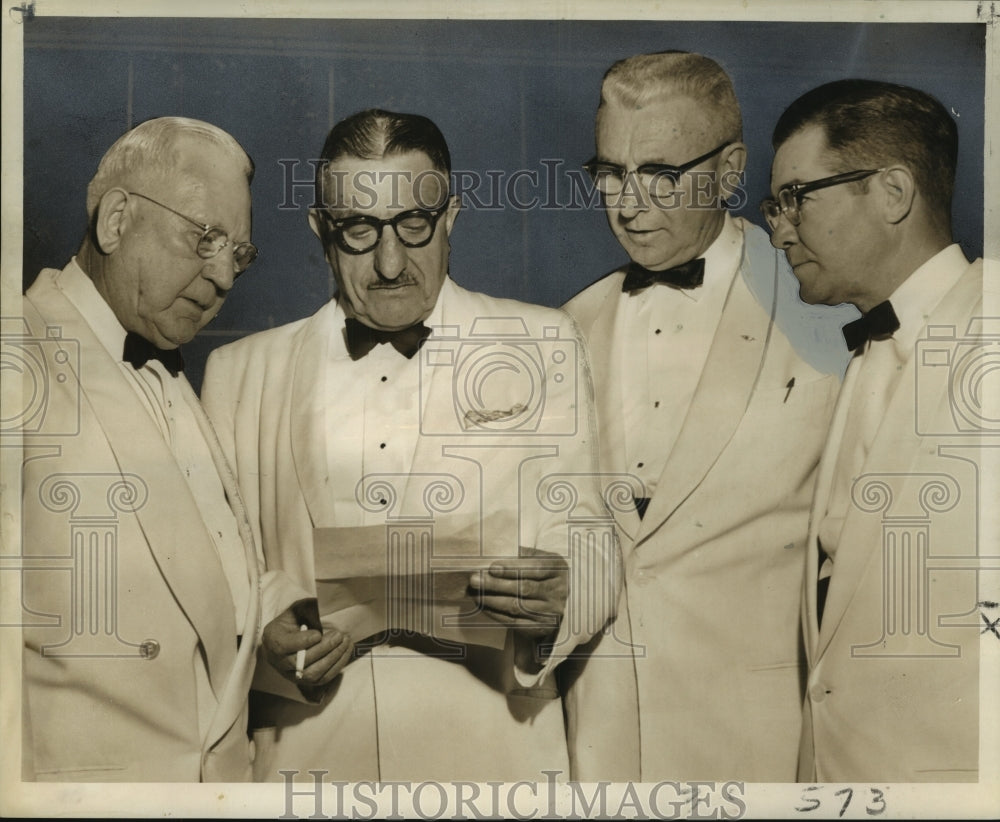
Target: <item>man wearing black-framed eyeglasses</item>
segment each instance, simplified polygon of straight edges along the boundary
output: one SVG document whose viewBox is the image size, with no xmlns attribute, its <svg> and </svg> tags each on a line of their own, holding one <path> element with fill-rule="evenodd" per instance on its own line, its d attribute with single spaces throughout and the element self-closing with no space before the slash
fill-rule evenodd
<svg viewBox="0 0 1000 822">
<path fill-rule="evenodd" d="M 257 253 L 250 240 L 252 160 L 230 134 L 207 122 L 166 116 L 143 122 L 118 139 L 103 156 L 86 192 L 89 229 L 77 255 L 61 270 L 43 269 L 23 297 L 23 331 L 3 339 L 5 371 L 9 352 L 37 401 L 16 427 L 26 438 L 23 474 L 23 553 L 29 566 L 47 569 L 24 574 L 23 602 L 26 612 L 53 616 L 28 622 L 24 626 L 25 780 L 147 782 L 248 781 L 252 754 L 247 737 L 248 696 L 262 625 L 310 595 L 279 574 L 265 572 L 232 472 L 184 371 L 178 347 L 190 341 L 217 313 L 236 279 Z M 294 626 L 296 640 L 316 643 L 319 634 L 302 635 Z"/>
<path fill-rule="evenodd" d="M 843 782 L 978 781 L 980 764 L 979 653 L 981 626 L 978 609 L 1000 600 L 1000 591 L 974 572 L 977 554 L 995 554 L 995 545 L 981 544 L 977 524 L 1000 474 L 1000 464 L 983 437 L 996 432 L 995 369 L 990 363 L 985 297 L 1000 292 L 995 264 L 969 261 L 951 234 L 951 207 L 958 152 L 958 126 L 941 101 L 918 89 L 870 80 L 838 80 L 805 93 L 787 108 L 773 129 L 772 198 L 761 205 L 772 230 L 772 244 L 786 253 L 807 303 L 854 304 L 863 315 L 843 328 L 853 354 L 838 401 L 820 466 L 806 550 L 802 621 L 809 666 L 798 777 L 801 781 Z"/>
<path fill-rule="evenodd" d="M 848 354 L 838 330 L 847 317 L 833 309 L 810 310 L 797 300 L 795 279 L 760 227 L 729 213 L 742 204 L 741 177 L 746 159 L 740 111 L 731 80 L 719 64 L 699 54 L 668 52 L 629 57 L 606 73 L 596 118 L 596 156 L 585 165 L 604 201 L 609 225 L 631 260 L 572 299 L 565 307 L 580 323 L 590 348 L 598 400 L 603 468 L 610 483 L 631 483 L 636 505 L 617 514 L 626 554 L 627 601 L 619 608 L 618 627 L 645 651 L 631 660 L 595 649 L 580 675 L 579 733 L 587 735 L 577 779 L 738 779 L 767 782 L 791 781 L 795 774 L 801 705 L 798 600 L 810 497 L 824 429 Z"/>
<path fill-rule="evenodd" d="M 450 151 L 437 125 L 420 115 L 369 109 L 337 122 L 327 137 L 317 169 L 316 201 L 307 218 L 336 281 L 336 293 L 314 316 L 220 347 L 210 357 L 202 396 L 234 459 L 270 567 L 283 568 L 319 595 L 324 629 L 351 634 L 359 651 L 338 677 L 328 700 L 310 705 L 274 673 L 293 669 L 294 653 L 272 659 L 254 685 L 255 778 L 283 782 L 288 771 L 327 770 L 341 779 L 383 781 L 436 779 L 544 781 L 544 771 L 569 771 L 567 731 L 556 668 L 610 619 L 620 583 L 612 525 L 600 497 L 587 355 L 572 321 L 561 311 L 465 290 L 449 274 L 450 239 L 461 203 L 449 193 Z M 459 578 L 432 597 L 433 571 L 456 561 Z M 554 503 L 547 478 L 556 477 L 573 501 L 571 526 L 565 507 Z"/>
</svg>

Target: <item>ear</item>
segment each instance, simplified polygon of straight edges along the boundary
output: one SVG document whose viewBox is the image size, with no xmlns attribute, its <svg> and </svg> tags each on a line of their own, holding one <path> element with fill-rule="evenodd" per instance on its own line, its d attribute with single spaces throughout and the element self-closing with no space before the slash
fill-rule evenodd
<svg viewBox="0 0 1000 822">
<path fill-rule="evenodd" d="M 323 254 L 325 259 L 336 277 L 338 276 L 338 267 L 337 254 L 332 237 L 327 238 L 322 220 L 317 209 L 310 208 L 308 212 L 308 222 L 312 232 L 320 241 L 323 247 Z"/>
<path fill-rule="evenodd" d="M 734 142 L 721 152 L 717 168 L 719 176 L 719 195 L 721 200 L 726 202 L 734 198 L 739 200 L 745 196 L 742 186 L 744 172 L 747 159 L 747 152 L 745 144 L 741 142 Z"/>
<path fill-rule="evenodd" d="M 899 164 L 888 168 L 882 175 L 881 182 L 882 200 L 886 218 L 891 224 L 898 224 L 908 216 L 912 210 L 916 193 L 916 185 L 912 174 L 908 168 Z"/>
<path fill-rule="evenodd" d="M 130 221 L 130 215 L 127 207 L 128 201 L 128 194 L 121 188 L 112 188 L 101 197 L 96 207 L 93 222 L 94 239 L 99 251 L 105 254 L 111 254 L 118 248 Z"/>
<path fill-rule="evenodd" d="M 720 163 L 719 168 L 723 171 L 732 171 L 741 175 L 745 169 L 747 157 L 747 150 L 745 144 L 741 142 L 733 142 L 726 147 L 720 154 Z"/>
<path fill-rule="evenodd" d="M 446 214 L 444 216 L 446 233 L 450 236 L 454 224 L 461 209 L 461 201 L 459 195 L 453 195 L 449 197 Z"/>
<path fill-rule="evenodd" d="M 310 228 L 316 237 L 322 241 L 324 239 L 321 227 L 320 219 L 316 210 L 317 209 L 310 208 L 308 212 L 308 221 Z"/>
</svg>

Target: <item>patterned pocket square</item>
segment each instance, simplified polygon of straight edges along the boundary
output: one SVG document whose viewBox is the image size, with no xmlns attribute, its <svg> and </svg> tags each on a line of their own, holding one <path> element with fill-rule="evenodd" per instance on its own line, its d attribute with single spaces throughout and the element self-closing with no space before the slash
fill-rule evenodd
<svg viewBox="0 0 1000 822">
<path fill-rule="evenodd" d="M 512 418 L 517 416 L 525 410 L 527 406 L 522 403 L 517 403 L 509 409 L 470 409 L 465 412 L 464 421 L 464 427 L 467 429 L 487 425 L 490 423 Z"/>
</svg>

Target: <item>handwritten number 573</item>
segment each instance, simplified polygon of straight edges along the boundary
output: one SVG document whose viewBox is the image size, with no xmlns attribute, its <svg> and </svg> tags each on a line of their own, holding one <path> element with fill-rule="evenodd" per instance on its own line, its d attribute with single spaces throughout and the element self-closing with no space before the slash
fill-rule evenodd
<svg viewBox="0 0 1000 822">
<path fill-rule="evenodd" d="M 801 798 L 803 804 L 795 809 L 800 812 L 810 812 L 819 809 L 822 804 L 819 794 L 823 786 L 808 786 Z M 869 801 L 865 808 L 866 814 L 870 816 L 877 816 L 885 812 L 887 806 L 885 801 L 884 792 L 877 788 L 872 787 L 868 789 L 871 794 Z M 847 787 L 834 792 L 833 797 L 843 797 L 838 813 L 838 817 L 843 817 L 850 805 L 854 795 L 854 789 Z"/>
</svg>

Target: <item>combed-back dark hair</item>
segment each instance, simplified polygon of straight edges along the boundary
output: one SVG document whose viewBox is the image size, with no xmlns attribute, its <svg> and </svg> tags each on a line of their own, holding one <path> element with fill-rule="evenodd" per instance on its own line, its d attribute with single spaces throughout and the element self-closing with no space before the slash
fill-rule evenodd
<svg viewBox="0 0 1000 822">
<path fill-rule="evenodd" d="M 451 158 L 444 136 L 434 122 L 422 115 L 392 112 L 379 109 L 368 109 L 349 116 L 335 125 L 328 134 L 321 153 L 321 162 L 317 167 L 317 193 L 322 191 L 321 182 L 324 168 L 331 162 L 344 157 L 377 160 L 389 155 L 419 151 L 425 153 L 431 160 L 433 167 L 449 178 L 451 170 Z"/>
<path fill-rule="evenodd" d="M 802 95 L 785 110 L 774 128 L 772 146 L 776 151 L 793 135 L 804 128 L 815 125 L 823 129 L 829 150 L 843 166 L 839 171 L 884 167 L 899 164 L 906 165 L 914 176 L 917 188 L 936 217 L 949 227 L 958 149 L 957 126 L 945 108 L 937 99 L 923 91 L 891 83 L 860 79 L 846 79 L 825 84 Z"/>
</svg>

